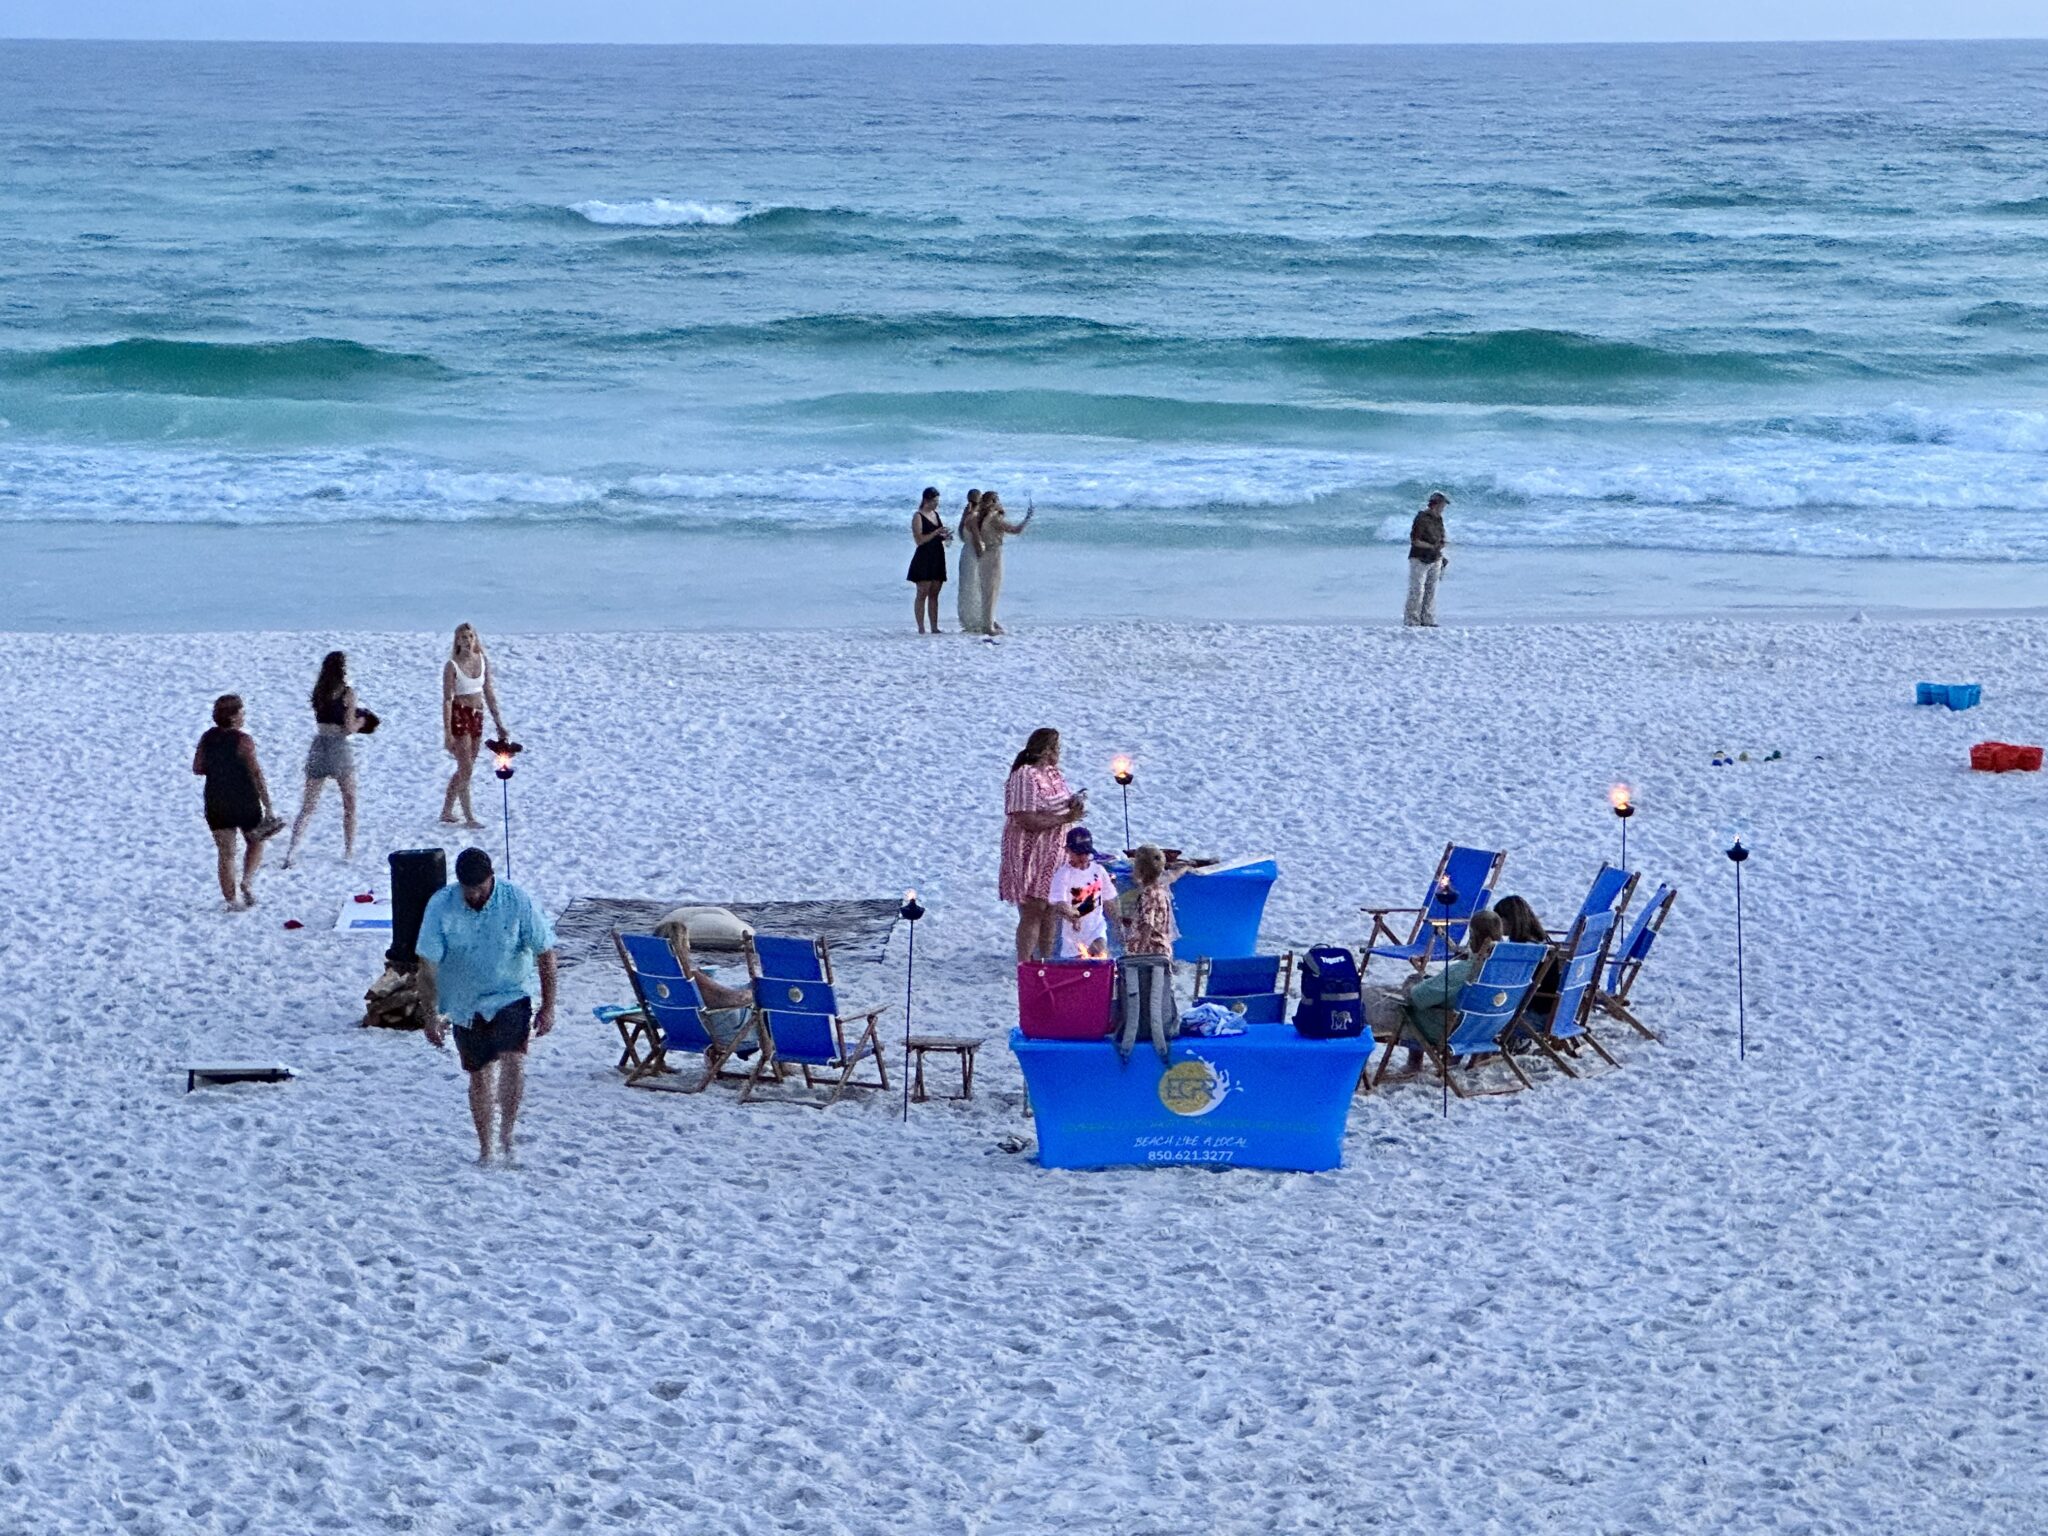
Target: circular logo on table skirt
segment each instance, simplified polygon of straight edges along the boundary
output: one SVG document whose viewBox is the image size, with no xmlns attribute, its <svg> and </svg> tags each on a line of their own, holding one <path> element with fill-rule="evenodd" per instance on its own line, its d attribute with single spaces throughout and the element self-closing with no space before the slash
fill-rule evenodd
<svg viewBox="0 0 2048 1536">
<path fill-rule="evenodd" d="M 1157 1091 L 1162 1104 L 1174 1114 L 1191 1117 L 1205 1115 L 1219 1106 L 1231 1090 L 1229 1076 L 1210 1062 L 1197 1057 L 1191 1057 L 1170 1065 L 1162 1074 Z"/>
</svg>

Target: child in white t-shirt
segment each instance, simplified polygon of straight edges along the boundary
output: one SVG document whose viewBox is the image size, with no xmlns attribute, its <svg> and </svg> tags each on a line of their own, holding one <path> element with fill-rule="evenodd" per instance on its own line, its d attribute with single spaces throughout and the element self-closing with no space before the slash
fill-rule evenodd
<svg viewBox="0 0 2048 1536">
<path fill-rule="evenodd" d="M 1054 871 L 1047 896 L 1059 921 L 1061 958 L 1107 958 L 1109 925 L 1115 921 L 1116 888 L 1110 872 L 1096 860 L 1090 831 L 1084 826 L 1075 826 L 1066 833 L 1066 859 Z"/>
</svg>

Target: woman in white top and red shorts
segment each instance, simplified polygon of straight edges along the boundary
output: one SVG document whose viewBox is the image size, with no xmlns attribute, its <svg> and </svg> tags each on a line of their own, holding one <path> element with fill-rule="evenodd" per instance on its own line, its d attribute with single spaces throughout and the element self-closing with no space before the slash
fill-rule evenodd
<svg viewBox="0 0 2048 1536">
<path fill-rule="evenodd" d="M 482 825 L 475 817 L 471 801 L 471 777 L 483 740 L 484 713 L 487 708 L 500 739 L 507 737 L 487 656 L 473 625 L 464 622 L 455 630 L 450 656 L 444 665 L 442 681 L 444 733 L 444 747 L 457 764 L 447 786 L 440 821 L 454 825 L 459 804 L 462 825 L 475 830 Z"/>
</svg>

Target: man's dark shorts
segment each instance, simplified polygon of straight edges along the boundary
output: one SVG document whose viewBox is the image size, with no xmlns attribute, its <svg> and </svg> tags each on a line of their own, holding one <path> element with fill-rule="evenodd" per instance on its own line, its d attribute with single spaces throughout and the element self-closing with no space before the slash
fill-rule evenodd
<svg viewBox="0 0 2048 1536">
<path fill-rule="evenodd" d="M 532 1012 L 531 999 L 522 997 L 504 1008 L 487 1021 L 478 1014 L 468 1026 L 456 1025 L 453 1030 L 461 1065 L 466 1072 L 474 1073 L 509 1052 L 525 1052 L 529 1043 Z"/>
</svg>

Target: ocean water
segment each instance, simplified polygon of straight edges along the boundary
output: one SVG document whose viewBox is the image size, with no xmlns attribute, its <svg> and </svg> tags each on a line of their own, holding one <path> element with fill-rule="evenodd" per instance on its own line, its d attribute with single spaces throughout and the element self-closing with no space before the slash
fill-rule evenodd
<svg viewBox="0 0 2048 1536">
<path fill-rule="evenodd" d="M 0 524 L 602 524 L 756 538 L 865 529 L 898 542 L 920 486 L 997 486 L 1051 538 L 1119 545 L 1320 547 L 1394 541 L 1429 488 L 1453 495 L 1453 536 L 1472 546 L 2048 562 L 2048 44 L 1496 49 L 610 49 L 0 43 Z"/>
</svg>

